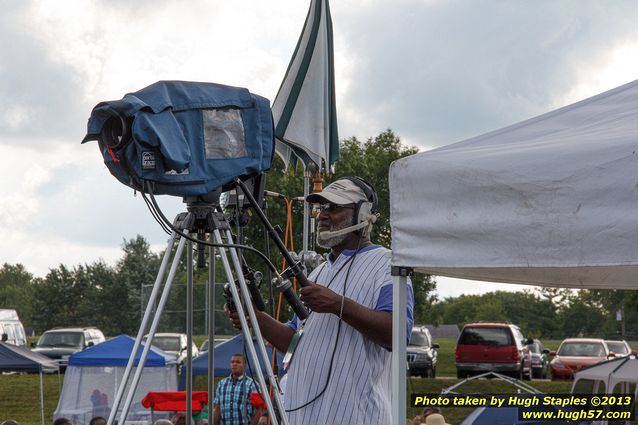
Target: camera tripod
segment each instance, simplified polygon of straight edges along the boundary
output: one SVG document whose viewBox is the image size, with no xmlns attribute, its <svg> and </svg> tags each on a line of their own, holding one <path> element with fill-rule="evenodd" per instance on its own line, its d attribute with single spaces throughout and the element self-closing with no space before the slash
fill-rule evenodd
<svg viewBox="0 0 638 425">
<path fill-rule="evenodd" d="M 161 290 L 161 295 L 152 319 L 145 344 L 121 410 L 118 423 L 124 425 L 145 363 L 164 308 L 168 298 L 185 245 L 187 246 L 187 357 L 185 362 L 186 384 L 186 417 L 187 425 L 192 422 L 192 323 L 193 277 L 193 243 L 184 236 L 197 234 L 200 242 L 208 233 L 208 241 L 216 246 L 220 246 L 219 252 L 224 271 L 241 324 L 243 336 L 250 360 L 255 367 L 258 380 L 272 423 L 278 425 L 278 415 L 283 425 L 289 425 L 282 400 L 282 392 L 270 366 L 270 362 L 259 327 L 247 283 L 242 272 L 241 258 L 234 243 L 230 225 L 223 213 L 219 211 L 216 204 L 203 202 L 187 202 L 188 212 L 178 214 L 173 223 L 173 229 L 156 279 L 130 356 L 119 387 L 106 425 L 113 425 L 128 384 L 129 378 L 152 314 L 158 296 Z M 209 397 L 213 396 L 211 389 L 214 373 L 212 358 L 214 349 L 213 327 L 209 332 Z M 266 382 L 261 365 L 264 365 L 269 381 L 273 386 L 273 395 L 276 411 L 268 394 Z M 214 282 L 214 253 L 210 249 L 209 275 Z M 280 283 L 277 287 L 283 292 L 290 283 L 278 276 Z M 253 339 L 246 317 L 247 315 L 255 335 L 256 345 Z M 168 274 L 165 273 L 172 255 L 172 261 Z M 211 304 L 211 316 L 214 311 L 214 304 Z M 210 294 L 214 293 L 214 287 L 210 287 Z M 200 263 L 203 251 L 200 246 Z M 214 413 L 209 410 L 209 418 Z M 247 197 L 250 195 L 244 187 Z M 163 279 L 165 283 L 162 290 Z"/>
</svg>

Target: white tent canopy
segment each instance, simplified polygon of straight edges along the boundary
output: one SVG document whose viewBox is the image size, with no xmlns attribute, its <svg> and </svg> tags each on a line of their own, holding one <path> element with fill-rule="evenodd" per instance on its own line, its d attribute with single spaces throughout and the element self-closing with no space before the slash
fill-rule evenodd
<svg viewBox="0 0 638 425">
<path fill-rule="evenodd" d="M 395 161 L 390 168 L 390 204 L 394 271 L 411 268 L 432 274 L 480 280 L 561 287 L 618 289 L 638 287 L 638 141 L 638 80 L 618 88 L 526 121 L 475 138 Z M 405 328 L 406 291 L 404 274 L 395 276 L 393 292 L 393 425 L 405 421 L 405 341 L 400 336 Z"/>
<path fill-rule="evenodd" d="M 638 388 L 638 359 L 631 357 L 622 357 L 594 365 L 580 371 L 575 374 L 572 392 L 581 394 L 590 392 L 595 393 L 625 393 L 630 389 L 635 392 Z"/>
<path fill-rule="evenodd" d="M 599 95 L 526 121 L 474 138 L 395 161 L 390 170 L 390 188 L 393 264 L 412 268 L 433 274 L 477 280 L 583 288 L 638 288 L 638 157 L 638 80 Z"/>
</svg>

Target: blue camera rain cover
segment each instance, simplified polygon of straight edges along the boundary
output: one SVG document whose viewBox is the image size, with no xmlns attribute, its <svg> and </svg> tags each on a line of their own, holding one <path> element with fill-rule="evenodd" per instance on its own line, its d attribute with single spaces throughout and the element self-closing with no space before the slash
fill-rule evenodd
<svg viewBox="0 0 638 425">
<path fill-rule="evenodd" d="M 102 102 L 95 106 L 88 121 L 87 134 L 83 141 L 97 140 L 106 165 L 112 174 L 122 183 L 137 190 L 144 191 L 144 182 L 152 182 L 154 193 L 185 197 L 203 195 L 231 183 L 237 178 L 251 177 L 269 169 L 274 152 L 273 123 L 269 100 L 253 94 L 246 89 L 210 83 L 175 81 L 160 81 L 137 92 L 126 94 L 121 100 Z"/>
</svg>

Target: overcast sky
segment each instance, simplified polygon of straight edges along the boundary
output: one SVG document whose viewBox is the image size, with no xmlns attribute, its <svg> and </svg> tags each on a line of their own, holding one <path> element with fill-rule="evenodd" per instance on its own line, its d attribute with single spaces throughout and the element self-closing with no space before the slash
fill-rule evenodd
<svg viewBox="0 0 638 425">
<path fill-rule="evenodd" d="M 101 258 L 112 264 L 120 256 L 122 240 L 142 233 L 158 251 L 166 242 L 166 237 L 149 215 L 141 198 L 115 180 L 107 171 L 95 143 L 80 145 L 92 107 L 101 100 L 113 100 L 162 79 L 205 81 L 246 87 L 251 91 L 273 100 L 295 47 L 310 1 L 290 0 L 251 1 L 51 1 L 0 0 L 0 235 L 0 263 L 22 263 L 35 275 L 44 276 L 51 267 L 89 263 Z M 459 141 L 560 107 L 638 78 L 638 1 L 539 0 L 535 1 L 427 0 L 344 0 L 331 2 L 334 32 L 339 137 L 369 138 L 390 127 L 407 143 L 426 149 Z M 499 289 L 521 289 L 517 286 L 439 279 L 440 297 Z M 184 209 L 177 199 L 162 200 L 169 217 Z"/>
</svg>

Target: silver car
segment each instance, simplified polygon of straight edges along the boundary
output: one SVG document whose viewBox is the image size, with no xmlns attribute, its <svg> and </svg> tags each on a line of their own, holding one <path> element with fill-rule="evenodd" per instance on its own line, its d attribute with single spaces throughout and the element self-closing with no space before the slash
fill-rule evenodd
<svg viewBox="0 0 638 425">
<path fill-rule="evenodd" d="M 187 335 L 183 333 L 156 333 L 151 344 L 167 353 L 175 356 L 178 364 L 179 365 L 183 363 L 187 356 Z M 199 355 L 199 351 L 196 345 L 192 342 L 192 357 L 194 358 Z M 145 342 L 148 336 L 148 334 L 144 338 Z"/>
<path fill-rule="evenodd" d="M 626 341 L 622 340 L 605 340 L 610 352 L 614 353 L 615 357 L 624 357 L 628 356 L 632 354 L 632 349 Z"/>
</svg>

